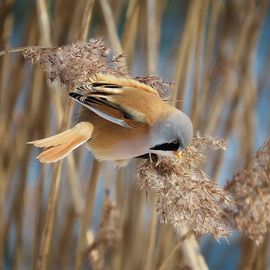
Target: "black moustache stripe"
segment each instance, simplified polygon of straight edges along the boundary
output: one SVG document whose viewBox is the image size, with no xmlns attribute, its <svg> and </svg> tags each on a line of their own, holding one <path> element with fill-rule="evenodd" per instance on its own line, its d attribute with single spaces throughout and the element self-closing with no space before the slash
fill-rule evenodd
<svg viewBox="0 0 270 270">
<path fill-rule="evenodd" d="M 180 146 L 179 142 L 176 143 L 174 142 L 170 143 L 166 143 L 154 146 L 154 147 L 149 149 L 154 150 L 169 151 L 174 151 L 178 150 L 179 146 Z"/>
</svg>

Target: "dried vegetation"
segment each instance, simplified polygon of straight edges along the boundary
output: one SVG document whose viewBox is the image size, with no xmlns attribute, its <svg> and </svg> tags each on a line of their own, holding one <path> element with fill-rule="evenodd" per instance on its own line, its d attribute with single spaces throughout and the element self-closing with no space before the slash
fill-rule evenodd
<svg viewBox="0 0 270 270">
<path fill-rule="evenodd" d="M 30 47 L 18 50 L 32 64 L 39 64 L 30 68 L 19 54 L 2 53 L 0 73 L 0 136 L 1 144 L 0 167 L 0 267 L 47 269 L 86 269 L 90 266 L 95 269 L 172 269 L 176 267 L 192 269 L 209 269 L 200 251 L 196 234 L 211 233 L 215 238 L 227 236 L 230 230 L 238 230 L 251 239 L 240 247 L 244 251 L 241 269 L 254 269 L 255 261 L 261 270 L 267 257 L 267 240 L 266 234 L 269 230 L 270 152 L 269 139 L 253 156 L 256 108 L 268 81 L 263 71 L 269 70 L 269 56 L 265 58 L 260 76 L 256 80 L 254 74 L 254 56 L 268 5 L 268 0 L 228 1 L 190 1 L 187 9 L 179 0 L 173 10 L 184 10 L 186 15 L 182 33 L 178 30 L 164 42 L 162 38 L 165 17 L 173 11 L 167 0 L 162 2 L 147 0 L 146 10 L 143 1 L 116 1 L 116 5 L 111 5 L 108 0 L 67 1 L 61 0 L 54 1 L 50 15 L 45 0 L 37 0 L 36 5 L 29 3 L 22 25 L 24 36 L 19 45 L 29 45 L 40 44 L 46 48 Z M 148 161 L 138 167 L 135 162 L 117 172 L 108 165 L 93 161 L 83 148 L 70 155 L 65 161 L 51 167 L 35 164 L 33 149 L 24 143 L 29 140 L 47 136 L 70 125 L 73 108 L 67 97 L 67 93 L 48 81 L 59 81 L 61 87 L 69 91 L 77 85 L 86 81 L 97 72 L 111 73 L 120 76 L 130 76 L 157 89 L 163 98 L 170 99 L 178 108 L 183 107 L 191 115 L 195 128 L 203 134 L 216 134 L 229 140 L 233 138 L 239 147 L 233 151 L 234 157 L 224 159 L 224 142 L 211 137 L 196 137 L 191 145 L 177 162 L 164 158 L 152 163 Z M 11 36 L 14 32 L 13 23 L 18 16 L 11 7 L 16 4 L 5 0 L 0 3 L 0 39 L 1 49 L 6 50 L 11 46 Z M 166 59 L 163 70 L 165 81 L 153 75 L 157 74 L 158 49 L 163 49 L 165 43 L 172 56 Z M 230 163 L 225 176 L 231 179 L 222 190 L 215 181 L 225 174 L 222 168 Z M 142 77 L 136 77 L 136 63 L 139 58 Z M 110 190 L 110 198 L 104 195 L 103 212 L 100 206 L 106 188 Z M 121 37 L 117 34 L 117 27 L 122 24 L 123 30 Z M 145 202 L 144 192 L 139 191 L 138 186 L 146 190 L 148 200 Z M 159 225 L 158 220 L 174 225 Z M 92 229 L 99 219 L 98 230 Z M 104 42 L 95 34 L 104 36 Z M 102 213 L 100 218 L 96 216 L 95 212 Z M 264 243 L 259 250 L 257 243 Z M 240 171 L 232 176 L 236 168 Z M 50 47 L 60 44 L 70 45 Z"/>
</svg>

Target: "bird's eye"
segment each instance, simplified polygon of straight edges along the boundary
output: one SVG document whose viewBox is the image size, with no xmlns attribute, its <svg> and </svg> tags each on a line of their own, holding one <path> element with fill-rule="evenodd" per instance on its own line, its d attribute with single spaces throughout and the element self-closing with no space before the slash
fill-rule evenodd
<svg viewBox="0 0 270 270">
<path fill-rule="evenodd" d="M 178 142 L 179 141 L 175 140 L 171 143 L 176 144 L 178 144 Z"/>
</svg>

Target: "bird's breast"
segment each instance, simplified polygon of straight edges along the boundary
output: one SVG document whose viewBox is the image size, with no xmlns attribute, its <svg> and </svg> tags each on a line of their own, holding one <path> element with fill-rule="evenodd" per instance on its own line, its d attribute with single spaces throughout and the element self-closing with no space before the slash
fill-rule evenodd
<svg viewBox="0 0 270 270">
<path fill-rule="evenodd" d="M 149 132 L 148 128 L 144 127 L 136 128 L 125 128 L 111 123 L 106 126 L 100 128 L 94 132 L 93 137 L 90 141 L 90 147 L 93 153 L 97 159 L 104 160 L 118 160 L 129 159 L 149 152 Z"/>
</svg>

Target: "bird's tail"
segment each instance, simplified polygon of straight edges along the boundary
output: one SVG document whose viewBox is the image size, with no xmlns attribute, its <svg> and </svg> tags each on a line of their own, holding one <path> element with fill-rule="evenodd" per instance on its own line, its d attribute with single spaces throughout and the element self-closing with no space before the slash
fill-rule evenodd
<svg viewBox="0 0 270 270">
<path fill-rule="evenodd" d="M 77 124 L 77 125 L 70 129 L 53 136 L 48 137 L 43 139 L 28 142 L 28 144 L 32 144 L 37 147 L 48 148 L 36 157 L 41 163 L 50 163 L 58 161 L 62 159 L 68 155 L 72 151 L 79 146 L 91 138 L 93 130 L 93 125 L 88 122 L 81 122 Z"/>
</svg>

